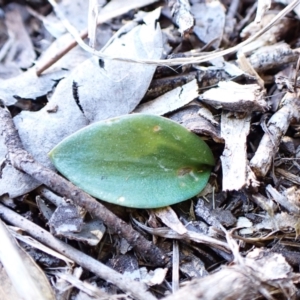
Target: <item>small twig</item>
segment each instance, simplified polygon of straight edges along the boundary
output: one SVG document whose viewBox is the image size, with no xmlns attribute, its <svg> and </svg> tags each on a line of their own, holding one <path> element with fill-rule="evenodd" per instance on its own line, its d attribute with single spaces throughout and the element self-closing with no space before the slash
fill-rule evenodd
<svg viewBox="0 0 300 300">
<path fill-rule="evenodd" d="M 0 205 L 0 218 L 15 226 L 20 227 L 36 239 L 42 243 L 45 244 L 74 261 L 84 268 L 94 273 L 101 278 L 112 283 L 124 291 L 128 292 L 138 299 L 142 300 L 147 298 L 152 300 L 156 299 L 151 293 L 147 292 L 145 286 L 138 282 L 134 281 L 110 268 L 98 261 L 58 239 L 53 236 L 47 231 L 23 217 L 1 204 Z"/>
<path fill-rule="evenodd" d="M 165 263 L 164 259 L 164 255 L 160 249 L 147 240 L 124 221 L 119 218 L 98 201 L 93 198 L 53 171 L 43 166 L 39 163 L 35 161 L 33 157 L 27 152 L 23 148 L 22 144 L 8 110 L 0 107 L 0 132 L 4 137 L 5 143 L 8 149 L 8 157 L 12 164 L 16 169 L 21 170 L 30 175 L 35 179 L 59 194 L 73 200 L 75 204 L 84 208 L 92 215 L 99 218 L 112 230 L 126 239 L 130 245 L 131 245 L 148 260 L 157 265 L 162 265 Z"/>
</svg>

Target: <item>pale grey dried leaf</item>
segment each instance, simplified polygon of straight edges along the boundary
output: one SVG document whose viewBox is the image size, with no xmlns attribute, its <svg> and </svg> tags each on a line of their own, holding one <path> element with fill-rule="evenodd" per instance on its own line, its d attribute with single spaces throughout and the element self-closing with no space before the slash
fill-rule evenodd
<svg viewBox="0 0 300 300">
<path fill-rule="evenodd" d="M 77 106 L 72 94 L 72 84 L 68 78 L 67 79 L 61 80 L 48 104 L 39 111 L 35 112 L 23 111 L 13 119 L 14 121 L 25 149 L 35 157 L 39 162 L 48 167 L 53 167 L 47 156 L 47 153 L 64 138 L 76 131 L 89 124 L 78 106 Z M 57 107 L 57 111 L 53 113 L 49 113 L 48 110 L 53 107 Z"/>
<path fill-rule="evenodd" d="M 42 21 L 45 28 L 54 38 L 58 38 L 67 32 L 61 21 L 55 16 L 54 12 L 52 12 L 46 16 L 39 14 L 34 10 L 29 7 L 28 8 L 28 9 L 33 16 L 34 16 L 41 21 Z"/>
<path fill-rule="evenodd" d="M 13 119 L 17 128 L 24 147 L 28 151 L 41 163 L 49 167 L 53 167 L 46 154 L 65 137 L 85 126 L 88 123 L 72 97 L 72 88 L 70 83 L 69 90 L 64 89 L 67 80 L 62 80 L 56 90 L 59 97 L 50 100 L 48 104 L 41 110 L 37 112 L 33 112 L 23 111 Z M 10 165 L 5 165 L 0 180 L 0 195 L 8 193 L 11 198 L 23 195 L 31 191 L 41 184 L 35 180 L 30 176 L 17 170 Z M 4 160 L 6 153 L 6 148 L 3 141 L 0 136 L 0 153 L 1 151 L 0 161 Z M 58 107 L 57 113 L 49 113 L 48 108 Z"/>
<path fill-rule="evenodd" d="M 55 74 L 60 71 L 64 69 L 64 75 L 60 78 L 66 77 L 72 70 L 83 62 L 87 59 L 91 57 L 91 55 L 78 46 L 77 46 L 67 53 L 60 59 L 56 62 L 40 76 L 41 78 L 45 75 L 50 73 L 51 74 Z M 54 57 L 64 48 L 73 41 L 73 37 L 68 33 L 66 33 L 58 38 L 42 53 L 37 62 L 37 67 L 49 61 L 49 58 Z M 105 44 L 108 38 L 105 34 L 102 46 Z"/>
<path fill-rule="evenodd" d="M 245 74 L 246 73 L 237 66 L 232 63 L 224 61 L 223 64 L 224 71 L 230 75 L 230 76 L 237 77 L 241 76 Z"/>
<path fill-rule="evenodd" d="M 58 9 L 66 16 L 68 20 L 78 31 L 82 31 L 88 27 L 88 5 L 89 1 L 73 0 L 66 0 L 58 2 Z"/>
<path fill-rule="evenodd" d="M 225 9 L 223 5 L 218 1 L 210 1 L 212 2 L 197 3 L 192 6 L 192 12 L 195 18 L 195 22 L 194 31 L 198 38 L 205 43 L 209 43 L 213 41 L 212 45 L 214 48 L 218 48 L 222 40 L 223 32 L 225 24 Z"/>
<path fill-rule="evenodd" d="M 112 0 L 114 1 L 109 1 L 107 5 L 102 8 L 99 15 L 105 15 L 110 13 L 113 11 L 122 11 L 123 13 L 119 13 L 121 14 L 125 14 L 124 13 L 124 10 L 129 11 L 135 9 L 152 4 L 153 3 L 158 1 L 156 0 L 136 0 L 126 1 L 126 2 L 122 0 Z"/>
<path fill-rule="evenodd" d="M 7 193 L 9 197 L 14 198 L 25 194 L 33 190 L 41 184 L 32 178 L 32 177 L 17 170 L 15 168 L 8 164 L 6 164 L 4 168 L 1 170 L 0 187 L 0 195 L 3 195 Z"/>
<path fill-rule="evenodd" d="M 9 106 L 14 105 L 17 101 L 18 98 L 35 100 L 38 97 L 44 96 L 52 90 L 56 83 L 55 81 L 59 80 L 64 77 L 67 72 L 62 70 L 51 74 L 48 74 L 37 77 L 34 69 L 30 69 L 16 77 L 5 80 L 1 82 L 0 96 L 0 100 L 4 105 Z"/>
<path fill-rule="evenodd" d="M 88 60 L 74 71 L 73 80 L 78 84 L 78 98 L 85 115 L 90 122 L 93 122 L 132 112 L 146 92 L 149 86 L 156 67 L 151 65 L 147 65 L 116 61 L 112 60 L 100 60 L 94 57 Z M 162 40 L 160 28 L 155 22 L 159 16 L 159 10 L 146 15 L 144 19 L 145 24 L 139 25 L 126 34 L 114 40 L 114 42 L 105 49 L 104 53 L 114 56 L 120 56 L 125 58 L 144 59 L 159 59 L 162 54 Z"/>
<path fill-rule="evenodd" d="M 18 99 L 26 99 L 35 100 L 36 98 L 44 96 L 51 92 L 58 81 L 67 76 L 71 70 L 90 57 L 90 55 L 77 46 L 69 52 L 61 59 L 54 64 L 45 72 L 40 76 L 36 76 L 36 68 L 34 67 L 23 73 L 15 77 L 1 81 L 0 100 L 4 105 L 8 106 L 16 104 Z M 53 42 L 50 46 L 39 58 L 37 62 L 37 65 L 41 64 L 49 60 L 49 57 L 56 56 L 57 52 L 72 40 L 71 34 L 65 34 Z M 102 42 L 106 42 L 107 38 Z"/>
<path fill-rule="evenodd" d="M 17 76 L 21 74 L 22 73 L 19 67 L 13 62 L 9 63 L 0 63 L 0 81 L 1 87 L 3 81 Z"/>
</svg>

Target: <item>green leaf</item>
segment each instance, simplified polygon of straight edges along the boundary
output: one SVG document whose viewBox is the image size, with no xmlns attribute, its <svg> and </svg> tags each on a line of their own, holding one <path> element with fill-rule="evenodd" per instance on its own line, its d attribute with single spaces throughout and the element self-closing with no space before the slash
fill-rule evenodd
<svg viewBox="0 0 300 300">
<path fill-rule="evenodd" d="M 79 131 L 68 137 L 60 143 L 50 152 L 49 156 L 56 168 L 74 184 L 93 196 L 102 200 L 128 207 L 143 208 L 156 208 L 174 204 L 190 198 L 199 193 L 206 185 L 210 175 L 211 168 L 214 164 L 213 154 L 207 145 L 196 135 L 190 132 L 180 125 L 168 119 L 154 115 L 134 114 L 119 117 L 95 123 Z"/>
</svg>

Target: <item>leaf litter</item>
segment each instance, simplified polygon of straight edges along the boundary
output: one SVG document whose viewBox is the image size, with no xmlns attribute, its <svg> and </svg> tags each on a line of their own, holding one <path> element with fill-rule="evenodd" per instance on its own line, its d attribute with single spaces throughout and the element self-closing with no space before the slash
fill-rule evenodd
<svg viewBox="0 0 300 300">
<path fill-rule="evenodd" d="M 165 3 L 154 1 L 97 1 L 99 26 L 95 30 L 95 49 L 82 44 L 88 27 L 88 2 L 63 0 L 52 9 L 47 1 L 27 1 L 28 6 L 2 1 L 0 29 L 0 103 L 9 109 L 24 149 L 37 161 L 48 168 L 55 170 L 46 154 L 65 138 L 92 123 L 117 116 L 140 112 L 168 117 L 204 138 L 212 150 L 217 161 L 206 189 L 188 201 L 157 211 L 129 209 L 111 204 L 105 204 L 121 221 L 132 225 L 135 233 L 142 232 L 152 247 L 164 253 L 164 264 L 148 258 L 130 240 L 106 225 L 90 211 L 77 206 L 69 198 L 57 200 L 58 195 L 47 189 L 36 176 L 17 169 L 7 135 L 0 136 L 0 175 L 1 219 L 43 242 L 42 234 L 34 234 L 36 223 L 89 256 L 92 263 L 96 259 L 115 273 L 98 273 L 88 263 L 75 261 L 84 269 L 79 276 L 75 265 L 66 264 L 56 252 L 38 249 L 24 240 L 13 246 L 7 241 L 3 247 L 13 247 L 17 256 L 24 257 L 17 247 L 24 249 L 34 257 L 33 263 L 25 264 L 26 270 L 42 270 L 50 280 L 51 287 L 44 281 L 34 286 L 38 290 L 47 289 L 50 299 L 55 293 L 57 299 L 77 298 L 84 293 L 88 300 L 92 295 L 106 299 L 121 299 L 125 293 L 133 299 L 153 299 L 235 299 L 272 298 L 275 293 L 286 300 L 298 294 L 299 272 L 299 169 L 299 57 L 297 29 L 299 18 L 299 1 L 202 1 L 170 0 Z M 24 279 L 11 277 L 11 264 L 1 255 L 0 263 L 3 281 L 13 286 L 3 299 L 13 299 L 22 289 L 18 287 Z M 74 274 L 80 281 L 50 272 L 44 260 L 37 260 L 42 254 L 65 274 Z M 65 277 L 71 292 L 67 293 L 59 283 Z M 18 221 L 24 217 L 31 222 L 25 230 Z M 10 233 L 2 230 L 1 240 L 6 241 Z M 12 216 L 4 204 L 18 212 Z M 126 280 L 137 280 L 137 284 L 123 284 Z M 53 249 L 68 257 L 64 250 Z M 192 278 L 192 282 L 183 287 L 183 283 Z M 2 132 L 8 129 L 0 122 Z M 84 287 L 83 280 L 93 284 Z M 51 248 L 51 243 L 45 242 L 45 247 Z M 92 291 L 92 286 L 98 287 L 98 291 Z"/>
</svg>

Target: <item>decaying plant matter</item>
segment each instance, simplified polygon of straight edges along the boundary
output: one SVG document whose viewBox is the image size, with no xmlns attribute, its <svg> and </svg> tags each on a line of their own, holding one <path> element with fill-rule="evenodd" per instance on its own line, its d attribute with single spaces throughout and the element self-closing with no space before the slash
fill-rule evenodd
<svg viewBox="0 0 300 300">
<path fill-rule="evenodd" d="M 299 294 L 300 173 L 300 99 L 300 69 L 299 48 L 300 0 L 207 1 L 170 0 L 165 2 L 152 0 L 113 1 L 26 1 L 26 5 L 1 0 L 0 37 L 0 246 L 1 299 L 73 299 L 249 299 L 296 299 Z M 67 144 L 66 149 L 58 150 L 58 159 L 48 152 Z M 60 165 L 69 154 L 67 171 Z M 117 127 L 113 120 L 128 120 Z M 124 190 L 135 199 L 124 199 Z M 81 190 L 79 186 L 94 195 L 97 199 Z M 190 195 L 191 183 L 196 185 Z M 97 156 L 96 144 L 102 155 Z M 98 187 L 102 179 L 106 185 Z"/>
</svg>

